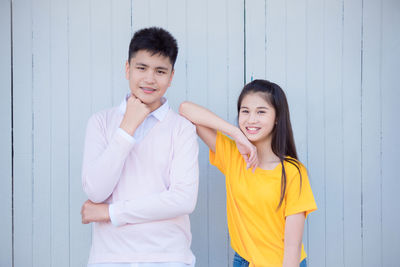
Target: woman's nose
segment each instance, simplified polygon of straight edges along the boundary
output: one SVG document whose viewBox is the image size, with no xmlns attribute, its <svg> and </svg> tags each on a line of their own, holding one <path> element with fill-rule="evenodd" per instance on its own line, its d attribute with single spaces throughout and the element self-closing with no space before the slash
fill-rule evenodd
<svg viewBox="0 0 400 267">
<path fill-rule="evenodd" d="M 257 117 L 255 113 L 250 113 L 249 116 L 249 120 L 248 118 L 249 123 L 253 123 L 257 121 Z"/>
</svg>

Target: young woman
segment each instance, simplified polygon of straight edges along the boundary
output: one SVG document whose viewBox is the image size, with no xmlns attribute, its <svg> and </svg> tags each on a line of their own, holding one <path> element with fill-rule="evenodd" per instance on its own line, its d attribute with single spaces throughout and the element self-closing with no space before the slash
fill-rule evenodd
<svg viewBox="0 0 400 267">
<path fill-rule="evenodd" d="M 233 266 L 282 267 L 306 266 L 306 256 L 302 243 L 302 237 L 305 220 L 309 213 L 317 209 L 309 182 L 306 169 L 298 160 L 291 126 L 287 101 L 283 90 L 276 84 L 263 80 L 254 80 L 243 88 L 238 100 L 238 122 L 239 128 L 225 121 L 205 108 L 190 102 L 183 102 L 180 107 L 180 114 L 185 117 L 196 125 L 198 134 L 210 149 L 210 163 L 218 167 L 226 177 L 228 227 L 231 239 L 231 246 L 236 251 Z"/>
</svg>

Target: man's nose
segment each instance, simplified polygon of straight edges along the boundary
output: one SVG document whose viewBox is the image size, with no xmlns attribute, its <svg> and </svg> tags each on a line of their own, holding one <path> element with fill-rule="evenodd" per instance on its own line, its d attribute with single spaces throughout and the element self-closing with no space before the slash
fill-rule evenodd
<svg viewBox="0 0 400 267">
<path fill-rule="evenodd" d="M 155 75 L 154 71 L 150 70 L 148 70 L 145 75 L 145 81 L 148 83 L 154 83 L 155 79 L 154 75 Z"/>
</svg>

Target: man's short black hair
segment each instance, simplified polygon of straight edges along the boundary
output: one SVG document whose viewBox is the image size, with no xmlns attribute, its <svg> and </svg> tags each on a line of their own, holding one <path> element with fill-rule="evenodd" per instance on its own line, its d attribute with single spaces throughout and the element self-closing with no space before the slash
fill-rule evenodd
<svg viewBox="0 0 400 267">
<path fill-rule="evenodd" d="M 136 52 L 140 50 L 144 50 L 149 52 L 153 55 L 161 55 L 169 58 L 173 69 L 177 56 L 178 52 L 178 48 L 176 39 L 167 31 L 161 28 L 157 27 L 151 27 L 142 29 L 136 32 L 132 38 L 129 47 L 129 54 L 128 61 L 130 62 L 131 58 L 135 56 Z"/>
</svg>

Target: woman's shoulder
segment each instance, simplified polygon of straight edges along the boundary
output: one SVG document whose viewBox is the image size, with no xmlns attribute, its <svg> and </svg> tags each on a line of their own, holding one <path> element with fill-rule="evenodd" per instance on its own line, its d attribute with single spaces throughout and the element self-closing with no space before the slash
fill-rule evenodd
<svg viewBox="0 0 400 267">
<path fill-rule="evenodd" d="M 225 146 L 223 147 L 229 148 L 234 151 L 237 150 L 236 142 L 233 139 L 233 138 L 219 131 L 217 131 L 217 145 L 219 144 Z"/>
<path fill-rule="evenodd" d="M 294 173 L 295 174 L 300 172 L 303 175 L 307 174 L 307 169 L 303 163 L 297 159 L 294 158 L 289 156 L 286 156 L 284 160 L 284 165 L 287 172 L 287 173 L 292 174 Z"/>
</svg>

